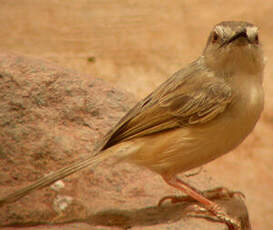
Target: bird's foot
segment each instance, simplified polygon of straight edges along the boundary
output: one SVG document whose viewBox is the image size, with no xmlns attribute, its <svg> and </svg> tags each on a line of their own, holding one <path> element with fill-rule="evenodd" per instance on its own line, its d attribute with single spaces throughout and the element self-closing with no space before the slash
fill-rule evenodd
<svg viewBox="0 0 273 230">
<path fill-rule="evenodd" d="M 239 230 L 241 229 L 241 225 L 239 221 L 238 220 L 234 218 L 229 216 L 219 205 L 215 204 L 207 209 L 201 206 L 194 204 L 196 205 L 194 205 L 187 207 L 186 214 L 187 216 L 191 217 L 200 218 L 204 218 L 212 221 L 225 223 L 228 226 L 229 230 Z"/>
<path fill-rule="evenodd" d="M 202 192 L 202 195 L 206 197 L 206 198 L 211 200 L 216 199 L 227 199 L 235 197 L 239 197 L 245 199 L 245 195 L 242 192 L 238 191 L 232 191 L 225 187 L 218 187 L 216 188 Z"/>
<path fill-rule="evenodd" d="M 194 202 L 195 200 L 189 196 L 179 196 L 169 195 L 171 196 L 166 196 L 159 200 L 158 204 L 159 208 L 166 200 L 170 200 L 172 204 L 178 203 L 181 202 Z"/>
<path fill-rule="evenodd" d="M 220 187 L 209 190 L 207 190 L 203 192 L 202 193 L 203 196 L 210 200 L 217 199 L 228 199 L 237 196 L 241 198 L 245 198 L 245 196 L 242 192 L 236 191 L 232 191 L 224 187 Z M 179 196 L 169 195 L 171 196 L 166 196 L 159 200 L 161 201 L 158 202 L 158 206 L 161 206 L 166 200 L 170 200 L 173 204 L 181 202 L 193 202 L 196 200 L 189 196 Z"/>
<path fill-rule="evenodd" d="M 215 203 L 213 201 L 212 205 L 209 206 L 205 208 L 202 206 L 196 205 L 192 205 L 188 207 L 186 211 L 187 215 L 188 216 L 192 217 L 196 217 L 208 219 L 213 221 L 226 223 L 230 230 L 240 230 L 240 222 L 235 219 L 231 217 L 219 206 Z M 202 193 L 203 196 L 210 200 L 219 199 L 229 199 L 234 197 L 237 196 L 241 198 L 245 198 L 244 194 L 240 192 L 236 191 L 231 191 L 228 189 L 224 187 L 219 187 L 211 190 L 207 190 L 203 192 Z M 166 200 L 170 200 L 173 204 L 181 202 L 196 202 L 194 201 L 196 200 L 189 196 L 165 196 L 159 201 L 158 206 L 161 206 Z"/>
</svg>

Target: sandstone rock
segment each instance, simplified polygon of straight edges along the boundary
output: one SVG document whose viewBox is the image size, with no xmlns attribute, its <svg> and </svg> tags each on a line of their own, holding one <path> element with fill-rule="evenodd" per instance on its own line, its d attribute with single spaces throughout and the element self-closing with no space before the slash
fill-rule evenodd
<svg viewBox="0 0 273 230">
<path fill-rule="evenodd" d="M 100 139 L 135 102 L 134 98 L 126 93 L 113 88 L 101 80 L 82 75 L 75 72 L 57 67 L 50 63 L 33 58 L 9 54 L 0 54 L 0 193 L 1 197 L 34 181 L 44 175 L 69 164 L 92 153 L 93 148 Z M 158 200 L 166 195 L 174 194 L 176 191 L 165 184 L 158 176 L 147 170 L 141 169 L 129 164 L 121 164 L 113 167 L 110 159 L 94 169 L 87 169 L 57 182 L 49 187 L 36 191 L 16 202 L 5 206 L 0 209 L 0 222 L 3 230 L 7 225 L 17 230 L 16 226 L 24 226 L 28 229 L 120 229 L 200 229 L 228 229 L 224 224 L 209 222 L 203 219 L 185 218 L 185 209 L 191 202 L 176 204 L 166 204 L 161 207 L 157 207 Z M 241 199 L 234 198 L 220 201 L 232 214 L 244 221 L 244 229 L 249 229 L 247 211 Z M 207 189 L 216 186 L 204 171 L 198 175 L 190 179 L 190 183 L 200 189 Z M 30 225 L 35 225 L 35 227 L 26 227 Z M 56 224 L 51 227 L 47 224 Z"/>
</svg>

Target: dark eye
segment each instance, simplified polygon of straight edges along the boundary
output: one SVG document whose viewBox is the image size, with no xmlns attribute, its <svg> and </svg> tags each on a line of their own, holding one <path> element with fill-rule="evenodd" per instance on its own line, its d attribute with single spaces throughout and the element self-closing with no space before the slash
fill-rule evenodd
<svg viewBox="0 0 273 230">
<path fill-rule="evenodd" d="M 215 43 L 219 38 L 218 34 L 215 32 L 214 32 L 212 36 L 212 42 Z"/>
<path fill-rule="evenodd" d="M 258 44 L 259 42 L 259 38 L 257 34 L 254 39 L 255 43 Z"/>
</svg>

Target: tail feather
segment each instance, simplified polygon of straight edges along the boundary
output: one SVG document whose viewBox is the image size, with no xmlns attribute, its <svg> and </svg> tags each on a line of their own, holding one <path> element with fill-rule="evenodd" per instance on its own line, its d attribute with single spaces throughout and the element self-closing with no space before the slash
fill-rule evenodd
<svg viewBox="0 0 273 230">
<path fill-rule="evenodd" d="M 91 166 L 95 166 L 105 159 L 106 158 L 113 152 L 111 151 L 106 150 L 95 156 L 92 156 L 86 159 L 80 160 L 82 161 L 78 161 L 71 165 L 58 170 L 57 171 L 42 178 L 38 180 L 32 184 L 16 191 L 10 194 L 5 197 L 0 199 L 0 207 L 8 203 L 10 203 L 14 202 L 28 194 L 32 191 L 39 189 L 40 189 L 53 183 L 61 179 L 82 169 Z"/>
</svg>

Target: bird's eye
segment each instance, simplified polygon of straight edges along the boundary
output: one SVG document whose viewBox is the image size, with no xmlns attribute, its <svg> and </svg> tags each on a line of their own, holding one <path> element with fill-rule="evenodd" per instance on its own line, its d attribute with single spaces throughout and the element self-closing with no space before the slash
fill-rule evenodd
<svg viewBox="0 0 273 230">
<path fill-rule="evenodd" d="M 218 34 L 215 32 L 214 32 L 212 36 L 212 42 L 215 43 L 219 38 Z"/>
<path fill-rule="evenodd" d="M 254 39 L 255 43 L 258 44 L 259 42 L 259 38 L 258 34 L 257 34 Z"/>
</svg>

